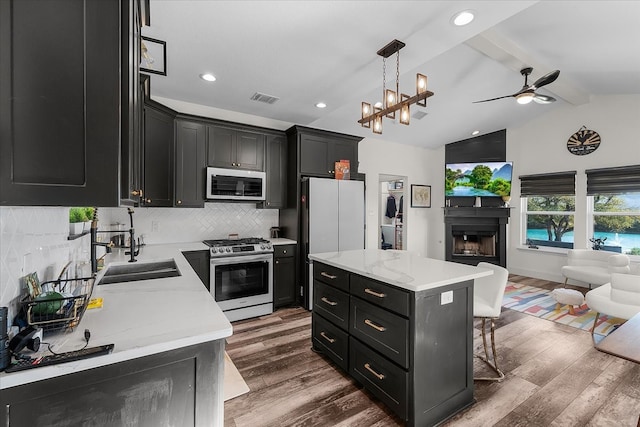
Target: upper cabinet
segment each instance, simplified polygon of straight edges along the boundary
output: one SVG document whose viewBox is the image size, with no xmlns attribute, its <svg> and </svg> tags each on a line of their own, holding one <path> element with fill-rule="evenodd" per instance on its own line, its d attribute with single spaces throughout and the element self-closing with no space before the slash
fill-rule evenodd
<svg viewBox="0 0 640 427">
<path fill-rule="evenodd" d="M 265 138 L 263 134 L 228 127 L 211 125 L 207 127 L 207 139 L 208 165 L 213 167 L 230 168 L 264 171 L 264 162 Z"/>
<path fill-rule="evenodd" d="M 266 198 L 262 205 L 263 208 L 279 209 L 284 207 L 286 202 L 286 177 L 287 141 L 284 134 L 277 135 L 266 135 Z"/>
<path fill-rule="evenodd" d="M 176 145 L 175 178 L 175 201 L 174 206 L 179 207 L 204 207 L 206 156 L 206 128 L 204 124 L 187 120 L 178 119 L 176 122 Z"/>
<path fill-rule="evenodd" d="M 143 166 L 142 205 L 146 207 L 173 207 L 174 193 L 174 126 L 175 112 L 151 100 L 145 102 L 144 111 Z"/>
<path fill-rule="evenodd" d="M 119 206 L 121 198 L 120 160 L 129 162 L 128 148 L 140 138 L 140 108 L 138 75 L 140 20 L 140 6 L 138 1 L 113 0 L 105 1 L 7 0 L 0 2 L 0 138 L 0 205 L 78 205 Z"/>
<path fill-rule="evenodd" d="M 299 174 L 307 176 L 326 177 L 333 178 L 335 175 L 335 162 L 342 160 L 349 160 L 351 166 L 352 174 L 354 174 L 358 167 L 358 143 L 362 138 L 352 136 L 295 126 L 287 131 L 291 141 L 296 143 L 298 147 L 299 159 Z"/>
</svg>

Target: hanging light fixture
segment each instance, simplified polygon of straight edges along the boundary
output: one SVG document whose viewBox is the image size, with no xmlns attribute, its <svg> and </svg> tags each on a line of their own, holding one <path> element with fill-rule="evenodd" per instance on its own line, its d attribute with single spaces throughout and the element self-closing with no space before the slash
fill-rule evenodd
<svg viewBox="0 0 640 427">
<path fill-rule="evenodd" d="M 406 44 L 398 40 L 394 40 L 388 44 L 376 53 L 383 57 L 383 100 L 382 107 L 372 107 L 370 103 L 364 102 L 361 103 L 361 119 L 358 121 L 363 127 L 370 128 L 373 121 L 373 126 L 372 131 L 377 134 L 382 134 L 382 118 L 385 117 L 395 119 L 395 113 L 399 110 L 399 123 L 406 125 L 410 125 L 410 106 L 413 104 L 420 106 L 426 106 L 426 99 L 434 93 L 427 90 L 427 76 L 419 73 L 416 76 L 416 95 L 410 96 L 399 92 L 399 52 Z M 395 89 L 386 89 L 386 59 L 395 53 L 396 55 L 396 80 Z"/>
</svg>

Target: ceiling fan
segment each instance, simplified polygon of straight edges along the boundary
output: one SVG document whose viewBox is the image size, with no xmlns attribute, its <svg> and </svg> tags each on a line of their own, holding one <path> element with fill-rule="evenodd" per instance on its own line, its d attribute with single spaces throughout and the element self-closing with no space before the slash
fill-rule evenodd
<svg viewBox="0 0 640 427">
<path fill-rule="evenodd" d="M 533 101 L 542 104 L 548 104 L 556 101 L 556 99 L 550 96 L 536 93 L 535 90 L 541 87 L 549 84 L 555 81 L 561 72 L 559 70 L 555 70 L 543 76 L 530 85 L 527 84 L 527 80 L 533 69 L 532 67 L 526 67 L 519 72 L 523 75 L 525 79 L 523 87 L 517 92 L 513 94 L 474 102 L 472 103 L 481 103 L 511 97 L 515 97 L 519 104 L 527 104 Z"/>
</svg>

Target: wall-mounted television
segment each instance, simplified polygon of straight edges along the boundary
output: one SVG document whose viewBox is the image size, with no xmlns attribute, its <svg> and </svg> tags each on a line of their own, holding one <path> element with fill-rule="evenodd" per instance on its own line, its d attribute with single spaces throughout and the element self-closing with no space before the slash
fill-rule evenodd
<svg viewBox="0 0 640 427">
<path fill-rule="evenodd" d="M 512 171 L 512 162 L 507 161 L 503 162 L 486 162 L 464 163 L 446 164 L 445 175 L 445 197 L 474 197 L 478 196 L 485 197 L 496 197 L 509 196 L 511 191 Z"/>
</svg>

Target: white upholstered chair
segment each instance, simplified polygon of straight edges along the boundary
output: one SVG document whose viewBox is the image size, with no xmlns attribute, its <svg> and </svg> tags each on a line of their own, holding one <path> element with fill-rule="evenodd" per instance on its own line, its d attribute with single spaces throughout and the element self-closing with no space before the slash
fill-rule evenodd
<svg viewBox="0 0 640 427">
<path fill-rule="evenodd" d="M 607 251 L 584 249 L 572 249 L 568 251 L 568 265 L 561 267 L 562 274 L 565 278 L 564 285 L 566 286 L 568 280 L 570 279 L 589 284 L 590 289 L 592 285 L 599 286 L 609 282 L 613 273 L 630 273 L 630 260 L 628 256 Z"/>
<path fill-rule="evenodd" d="M 585 297 L 586 303 L 592 310 L 596 311 L 596 315 L 591 333 L 593 337 L 598 318 L 601 313 L 627 320 L 640 312 L 640 276 L 629 274 L 612 273 L 610 282 L 603 285 L 588 292 Z"/>
<path fill-rule="evenodd" d="M 474 318 L 480 318 L 482 322 L 481 326 L 484 351 L 484 356 L 477 356 L 496 372 L 497 377 L 478 377 L 473 379 L 478 380 L 484 380 L 499 381 L 504 378 L 504 373 L 498 368 L 495 341 L 495 319 L 499 318 L 505 290 L 508 278 L 508 271 L 503 267 L 481 261 L 477 266 L 481 268 L 485 268 L 493 270 L 493 275 L 482 277 L 474 280 Z M 487 346 L 486 333 L 486 321 L 490 320 L 490 331 L 492 354 L 492 360 L 490 359 Z"/>
</svg>

